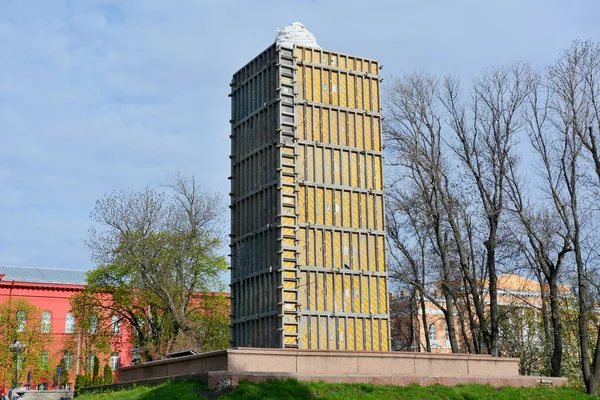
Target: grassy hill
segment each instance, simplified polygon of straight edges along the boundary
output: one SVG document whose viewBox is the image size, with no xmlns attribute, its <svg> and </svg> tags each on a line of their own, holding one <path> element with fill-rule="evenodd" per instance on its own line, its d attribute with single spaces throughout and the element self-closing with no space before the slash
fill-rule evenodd
<svg viewBox="0 0 600 400">
<path fill-rule="evenodd" d="M 284 381 L 273 381 L 261 383 L 243 382 L 237 389 L 224 392 L 213 392 L 198 382 L 170 382 L 154 387 L 138 387 L 126 390 L 100 393 L 91 393 L 78 396 L 76 400 L 139 400 L 176 399 L 180 400 L 203 399 L 235 400 L 242 399 L 291 399 L 295 400 L 336 399 L 343 400 L 352 399 L 369 400 L 403 399 L 412 400 L 430 399 L 447 400 L 513 400 L 517 399 L 540 400 L 593 399 L 594 397 L 566 388 L 496 388 L 486 385 L 461 385 L 452 387 L 433 385 L 424 387 L 413 385 L 404 387 L 388 385 L 348 384 L 329 384 L 321 382 L 300 382 L 292 379 Z"/>
</svg>

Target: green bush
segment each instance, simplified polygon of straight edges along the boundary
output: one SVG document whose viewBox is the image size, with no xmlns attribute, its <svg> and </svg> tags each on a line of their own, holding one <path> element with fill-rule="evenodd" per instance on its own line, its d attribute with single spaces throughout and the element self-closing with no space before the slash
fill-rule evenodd
<svg viewBox="0 0 600 400">
<path fill-rule="evenodd" d="M 113 372 L 109 364 L 105 364 L 103 372 L 103 376 L 102 383 L 104 385 L 109 385 L 113 383 Z"/>
</svg>

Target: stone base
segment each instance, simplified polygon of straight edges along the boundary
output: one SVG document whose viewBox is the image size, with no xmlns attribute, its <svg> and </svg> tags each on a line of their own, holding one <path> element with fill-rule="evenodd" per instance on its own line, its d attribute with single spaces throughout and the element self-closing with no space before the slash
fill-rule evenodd
<svg viewBox="0 0 600 400">
<path fill-rule="evenodd" d="M 294 378 L 303 381 L 352 382 L 406 385 L 415 383 L 425 385 L 437 383 L 447 385 L 470 383 L 489 384 L 496 386 L 534 386 L 538 385 L 559 386 L 566 384 L 566 378 L 555 378 L 522 376 L 518 375 L 518 358 L 500 358 L 481 355 L 390 352 L 349 351 L 237 348 L 172 359 L 159 360 L 138 365 L 119 369 L 119 383 L 139 382 L 171 377 L 192 376 L 207 383 L 210 388 L 232 386 L 236 386 L 240 380 L 259 381 Z"/>
</svg>

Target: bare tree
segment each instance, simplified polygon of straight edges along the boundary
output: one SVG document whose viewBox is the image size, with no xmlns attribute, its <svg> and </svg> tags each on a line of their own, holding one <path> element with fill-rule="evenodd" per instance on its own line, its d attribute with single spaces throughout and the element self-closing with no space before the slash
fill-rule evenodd
<svg viewBox="0 0 600 400">
<path fill-rule="evenodd" d="M 452 128 L 455 133 L 458 143 L 454 148 L 455 153 L 462 161 L 470 178 L 474 183 L 484 213 L 487 226 L 487 234 L 483 243 L 486 250 L 486 266 L 489 282 L 488 286 L 490 306 L 490 329 L 483 328 L 483 335 L 488 351 L 491 355 L 498 356 L 498 319 L 497 256 L 498 234 L 502 213 L 505 207 L 505 193 L 509 168 L 518 161 L 513 155 L 513 148 L 516 143 L 516 134 L 521 130 L 523 123 L 521 110 L 531 90 L 531 74 L 528 66 L 523 64 L 515 64 L 509 67 L 495 69 L 476 81 L 472 88 L 469 112 L 460 100 L 459 82 L 448 77 L 445 83 L 444 103 L 450 115 Z"/>
</svg>

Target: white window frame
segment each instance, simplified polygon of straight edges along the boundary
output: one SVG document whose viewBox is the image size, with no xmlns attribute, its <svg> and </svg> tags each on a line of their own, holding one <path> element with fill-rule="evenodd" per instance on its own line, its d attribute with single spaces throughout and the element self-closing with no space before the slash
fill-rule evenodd
<svg viewBox="0 0 600 400">
<path fill-rule="evenodd" d="M 69 311 L 66 315 L 65 324 L 65 333 L 70 334 L 75 333 L 75 318 L 73 313 Z"/>
<path fill-rule="evenodd" d="M 51 331 L 51 321 L 52 315 L 49 311 L 45 311 L 42 313 L 41 320 L 41 324 L 40 328 L 42 333 L 50 333 Z"/>
</svg>

